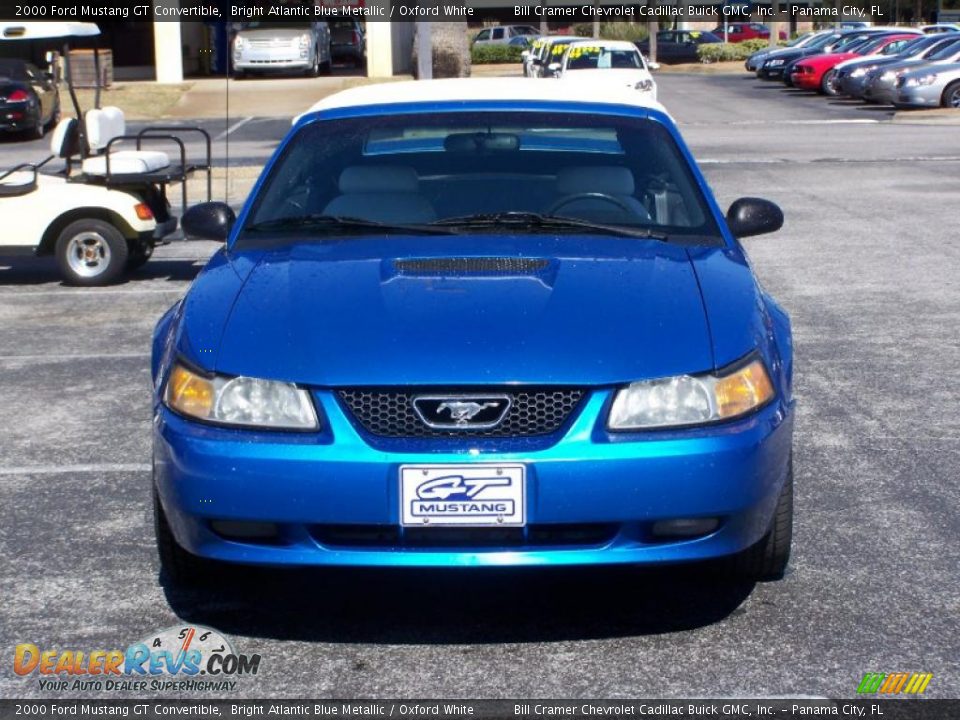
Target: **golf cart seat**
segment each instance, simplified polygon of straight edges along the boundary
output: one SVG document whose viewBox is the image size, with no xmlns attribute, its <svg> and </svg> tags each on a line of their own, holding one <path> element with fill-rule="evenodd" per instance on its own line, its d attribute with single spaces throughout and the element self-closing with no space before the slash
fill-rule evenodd
<svg viewBox="0 0 960 720">
<path fill-rule="evenodd" d="M 111 146 L 114 141 L 124 139 L 126 129 L 124 113 L 120 108 L 109 106 L 99 109 L 94 109 L 87 112 L 84 117 L 87 144 L 92 155 L 82 160 L 81 167 L 84 174 L 95 176 L 135 175 L 139 176 L 154 173 L 170 166 L 169 156 L 163 152 L 152 150 L 124 150 L 112 151 Z"/>
</svg>

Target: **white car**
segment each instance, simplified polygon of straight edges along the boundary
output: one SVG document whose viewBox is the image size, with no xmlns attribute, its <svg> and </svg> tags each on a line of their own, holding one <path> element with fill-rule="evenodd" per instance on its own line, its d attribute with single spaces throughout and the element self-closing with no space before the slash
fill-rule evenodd
<svg viewBox="0 0 960 720">
<path fill-rule="evenodd" d="M 652 100 L 656 100 L 657 87 L 645 59 L 633 43 L 625 41 L 588 40 L 571 43 L 567 48 L 561 62 L 551 64 L 548 68 L 554 76 L 563 81 L 588 83 L 592 86 L 618 86 L 631 88 L 643 93 Z"/>
<path fill-rule="evenodd" d="M 246 22 L 232 41 L 232 64 L 235 78 L 240 79 L 251 73 L 304 73 L 312 77 L 322 74 L 329 74 L 332 62 L 330 29 L 327 22 L 294 21 L 290 22 Z"/>
</svg>

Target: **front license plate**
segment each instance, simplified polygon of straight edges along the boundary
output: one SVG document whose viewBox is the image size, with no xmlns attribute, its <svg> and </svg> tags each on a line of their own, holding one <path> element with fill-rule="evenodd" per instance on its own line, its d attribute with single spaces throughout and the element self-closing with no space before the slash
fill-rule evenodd
<svg viewBox="0 0 960 720">
<path fill-rule="evenodd" d="M 405 465 L 400 467 L 401 525 L 414 527 L 447 526 L 496 527 L 524 526 L 526 520 L 526 507 L 525 466 L 512 464 L 470 464 L 466 465 Z"/>
</svg>

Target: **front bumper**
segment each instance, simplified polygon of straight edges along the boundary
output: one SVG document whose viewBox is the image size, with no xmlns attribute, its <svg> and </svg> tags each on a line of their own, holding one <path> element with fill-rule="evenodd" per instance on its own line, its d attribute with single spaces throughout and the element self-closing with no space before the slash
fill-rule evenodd
<svg viewBox="0 0 960 720">
<path fill-rule="evenodd" d="M 897 91 L 895 85 L 895 80 L 886 81 L 882 80 L 872 80 L 864 89 L 862 98 L 869 102 L 885 104 L 893 104 L 897 98 Z"/>
<path fill-rule="evenodd" d="M 794 87 L 801 89 L 812 90 L 818 90 L 820 87 L 820 77 L 815 73 L 807 73 L 793 72 L 790 77 Z"/>
<path fill-rule="evenodd" d="M 248 53 L 234 58 L 233 67 L 237 70 L 246 72 L 308 70 L 311 66 L 311 59 L 307 57 L 301 57 L 296 49 L 288 52 L 260 53 Z"/>
<path fill-rule="evenodd" d="M 177 542 L 192 554 L 231 562 L 273 565 L 435 566 L 562 565 L 683 562 L 730 555 L 749 547 L 765 534 L 787 471 L 792 440 L 792 408 L 778 401 L 744 419 L 706 429 L 614 436 L 595 426 L 597 417 L 606 417 L 612 390 L 593 391 L 558 437 L 527 445 L 514 439 L 507 443 L 487 439 L 445 447 L 429 441 L 404 441 L 386 447 L 363 436 L 330 392 L 317 392 L 314 397 L 325 419 L 322 432 L 305 434 L 236 431 L 196 424 L 158 406 L 155 419 L 154 477 L 159 498 Z M 401 464 L 459 463 L 523 463 L 527 469 L 527 527 L 508 535 L 472 531 L 457 539 L 433 530 L 403 531 L 399 525 L 399 468 Z M 679 518 L 718 518 L 718 528 L 704 535 L 682 538 L 657 538 L 651 529 L 654 522 Z M 270 541 L 227 539 L 212 529 L 215 521 L 274 523 L 278 533 Z"/>
<path fill-rule="evenodd" d="M 868 76 L 866 75 L 854 77 L 851 75 L 843 75 L 839 81 L 841 93 L 854 98 L 862 98 L 865 89 L 867 84 Z"/>
<path fill-rule="evenodd" d="M 943 88 L 935 83 L 934 85 L 897 88 L 894 103 L 897 107 L 939 107 Z"/>
<path fill-rule="evenodd" d="M 766 66 L 757 71 L 757 77 L 764 80 L 781 80 L 783 77 L 784 66 L 766 67 Z"/>
</svg>

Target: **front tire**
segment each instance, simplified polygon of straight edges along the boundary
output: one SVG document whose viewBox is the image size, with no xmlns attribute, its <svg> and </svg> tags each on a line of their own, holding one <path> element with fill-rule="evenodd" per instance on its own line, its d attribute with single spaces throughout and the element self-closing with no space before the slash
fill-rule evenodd
<svg viewBox="0 0 960 720">
<path fill-rule="evenodd" d="M 825 73 L 821 80 L 820 90 L 822 94 L 829 96 L 837 96 L 839 93 L 839 88 L 836 81 L 836 71 L 833 68 Z"/>
<path fill-rule="evenodd" d="M 792 454 L 789 462 L 787 476 L 779 497 L 771 526 L 767 534 L 757 543 L 734 558 L 735 573 L 746 579 L 757 581 L 779 580 L 783 577 L 788 565 L 791 553 L 793 518 L 793 466 Z"/>
<path fill-rule="evenodd" d="M 106 221 L 89 218 L 75 221 L 66 226 L 59 235 L 55 247 L 55 255 L 62 277 L 70 284 L 84 286 L 99 286 L 108 284 L 118 279 L 125 269 L 129 255 L 128 244 L 122 233 L 117 228 Z"/>
<path fill-rule="evenodd" d="M 956 81 L 947 86 L 947 87 L 944 91 L 941 102 L 942 107 L 960 110 L 960 81 Z"/>
</svg>

